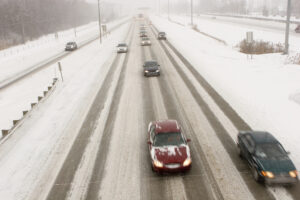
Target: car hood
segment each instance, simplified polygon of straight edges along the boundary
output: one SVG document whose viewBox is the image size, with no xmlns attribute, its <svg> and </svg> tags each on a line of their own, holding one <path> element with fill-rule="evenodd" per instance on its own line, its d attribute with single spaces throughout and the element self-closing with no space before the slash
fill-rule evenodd
<svg viewBox="0 0 300 200">
<path fill-rule="evenodd" d="M 152 149 L 152 153 L 151 151 L 152 158 L 157 160 L 165 164 L 174 163 L 183 163 L 186 159 L 190 157 L 190 151 L 188 146 L 186 145 L 183 145 L 179 146 L 172 146 L 154 147 Z"/>
<path fill-rule="evenodd" d="M 288 173 L 290 171 L 295 170 L 295 167 L 291 160 L 290 161 L 289 157 L 280 157 L 282 158 L 264 159 L 257 159 L 258 164 L 261 166 L 262 170 L 266 171 L 270 171 L 276 174 L 284 173 Z"/>
</svg>

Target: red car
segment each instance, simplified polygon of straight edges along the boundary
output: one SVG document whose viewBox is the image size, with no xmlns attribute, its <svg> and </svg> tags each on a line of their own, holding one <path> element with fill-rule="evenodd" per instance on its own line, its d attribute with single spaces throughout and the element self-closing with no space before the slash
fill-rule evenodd
<svg viewBox="0 0 300 200">
<path fill-rule="evenodd" d="M 148 128 L 149 141 L 148 142 L 151 159 L 152 165 L 152 169 L 157 172 L 177 172 L 186 171 L 190 169 L 192 161 L 190 153 L 190 149 L 187 143 L 191 140 L 186 139 L 182 132 L 181 128 L 176 120 L 164 120 L 162 121 L 158 121 L 150 122 Z"/>
</svg>

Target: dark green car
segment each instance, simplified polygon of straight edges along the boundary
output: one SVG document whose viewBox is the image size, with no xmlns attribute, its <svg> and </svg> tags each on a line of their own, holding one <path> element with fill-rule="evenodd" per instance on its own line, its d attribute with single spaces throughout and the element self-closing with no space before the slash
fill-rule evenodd
<svg viewBox="0 0 300 200">
<path fill-rule="evenodd" d="M 274 136 L 267 132 L 247 131 L 239 132 L 238 137 L 238 141 L 237 145 L 239 154 L 241 157 L 246 159 L 250 167 L 255 180 L 258 181 L 263 181 L 267 184 L 290 184 L 298 182 L 298 173 L 293 163 L 289 158 L 288 154 L 279 142 Z"/>
</svg>

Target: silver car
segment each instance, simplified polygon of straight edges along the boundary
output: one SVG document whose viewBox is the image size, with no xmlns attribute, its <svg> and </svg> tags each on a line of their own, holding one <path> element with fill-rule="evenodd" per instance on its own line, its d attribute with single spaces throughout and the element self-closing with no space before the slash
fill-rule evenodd
<svg viewBox="0 0 300 200">
<path fill-rule="evenodd" d="M 144 46 L 150 46 L 151 44 L 151 42 L 149 38 L 147 37 L 142 37 L 141 40 L 141 45 Z"/>
<path fill-rule="evenodd" d="M 121 43 L 117 45 L 117 53 L 127 53 L 128 51 L 128 47 L 126 43 Z"/>
</svg>

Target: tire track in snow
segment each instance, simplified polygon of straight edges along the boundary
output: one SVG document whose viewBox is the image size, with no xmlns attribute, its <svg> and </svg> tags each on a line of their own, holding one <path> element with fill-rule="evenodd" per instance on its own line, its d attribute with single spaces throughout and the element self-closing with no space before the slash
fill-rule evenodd
<svg viewBox="0 0 300 200">
<path fill-rule="evenodd" d="M 69 189 L 70 191 L 72 180 L 73 182 L 74 177 L 86 148 L 89 142 L 89 139 L 96 128 L 98 120 L 107 100 L 108 93 L 111 88 L 111 83 L 116 75 L 115 74 L 118 63 L 120 59 L 120 55 L 117 55 L 108 73 L 107 74 L 102 86 L 98 92 L 96 97 L 84 122 L 83 123 L 79 133 L 59 173 L 56 178 L 55 182 L 48 194 L 47 199 L 51 200 L 62 199 L 66 199 Z"/>
<path fill-rule="evenodd" d="M 90 182 L 90 186 L 89 184 L 85 198 L 85 199 L 90 200 L 97 200 L 98 198 L 100 187 L 103 179 L 105 166 L 109 148 L 110 143 L 115 120 L 118 108 L 123 91 L 123 89 L 125 77 L 127 66 L 128 58 L 130 54 L 129 50 L 125 57 L 125 60 L 122 66 L 122 70 L 119 78 L 115 94 L 114 94 L 112 103 L 110 111 L 108 115 L 107 122 L 104 129 L 103 134 L 100 145 L 99 146 L 95 163 L 93 170 L 92 176 Z M 128 46 L 130 47 L 132 42 L 132 35 Z"/>
<path fill-rule="evenodd" d="M 185 73 L 178 64 L 172 56 L 165 45 L 165 42 L 171 50 L 173 50 L 176 55 L 191 72 L 192 75 L 197 79 L 199 83 L 212 97 L 216 102 L 221 109 L 231 120 L 238 130 L 249 130 L 251 129 L 248 124 L 244 121 L 239 116 L 230 106 L 210 85 L 194 68 L 168 41 L 164 42 L 160 41 L 159 43 L 164 50 L 167 55 L 178 73 L 186 84 L 199 105 L 202 109 L 210 123 L 214 129 L 222 144 L 243 178 L 248 187 L 256 199 L 275 199 L 275 197 L 267 190 L 265 186 L 258 184 L 254 181 L 249 173 L 245 173 L 245 169 L 249 169 L 245 163 L 241 162 L 237 155 L 236 150 L 235 144 L 231 137 L 206 103 L 201 96 L 197 91 L 195 87 Z M 159 31 L 154 27 L 157 33 Z"/>
<path fill-rule="evenodd" d="M 181 183 L 182 187 L 187 199 L 195 199 L 199 198 L 208 199 L 213 199 L 218 195 L 218 199 L 222 199 L 222 197 L 218 191 L 213 191 L 212 187 L 214 184 L 205 176 L 206 172 L 202 169 L 206 168 L 200 163 L 203 163 L 202 159 L 197 155 L 194 143 L 193 143 L 188 146 L 190 146 L 193 159 L 193 164 L 191 170 L 185 174 L 181 178 Z M 174 101 L 176 101 L 176 96 L 175 98 L 173 94 L 176 92 L 170 86 L 168 80 L 167 80 L 169 76 L 172 76 L 172 74 L 168 74 L 165 65 L 161 63 L 163 68 L 162 70 L 161 77 L 159 77 L 159 87 L 163 96 L 164 105 L 165 105 L 167 113 L 169 119 L 177 119 L 182 126 L 184 130 L 191 130 L 190 124 L 184 119 L 182 114 L 180 110 L 180 105 Z M 154 51 L 153 47 L 150 49 L 151 57 L 157 61 L 161 60 L 161 57 L 158 58 L 157 55 L 163 55 Z M 181 199 L 182 199 L 178 193 L 173 194 Z M 157 45 L 155 42 L 153 46 Z M 203 187 L 198 187 L 202 185 Z M 177 190 L 173 190 L 174 192 Z"/>
</svg>

